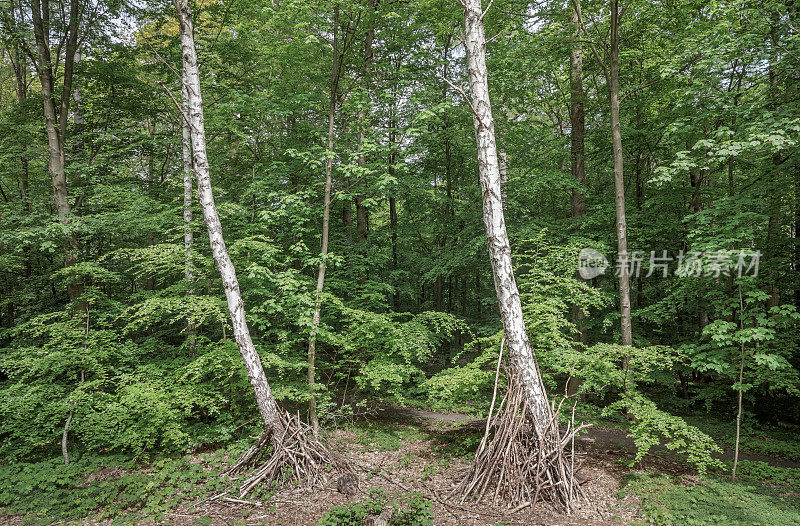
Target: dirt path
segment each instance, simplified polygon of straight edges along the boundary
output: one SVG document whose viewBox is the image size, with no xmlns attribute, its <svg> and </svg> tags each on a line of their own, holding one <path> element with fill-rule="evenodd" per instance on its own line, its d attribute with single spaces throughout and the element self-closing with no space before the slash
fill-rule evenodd
<svg viewBox="0 0 800 526">
<path fill-rule="evenodd" d="M 382 410 L 382 416 L 386 418 L 395 417 L 421 426 L 433 432 L 483 430 L 486 424 L 486 419 L 477 419 L 469 415 L 458 413 L 437 412 L 405 407 L 387 407 Z M 628 436 L 626 431 L 621 429 L 592 426 L 583 432 L 575 441 L 588 450 L 633 458 L 636 453 L 636 447 L 633 439 Z M 800 468 L 800 462 L 770 455 L 754 452 L 740 451 L 739 460 L 761 461 L 773 466 L 785 468 Z M 717 457 L 724 461 L 733 460 L 734 450 L 720 443 L 723 448 L 723 453 Z M 658 452 L 669 452 L 664 446 L 653 448 Z"/>
</svg>

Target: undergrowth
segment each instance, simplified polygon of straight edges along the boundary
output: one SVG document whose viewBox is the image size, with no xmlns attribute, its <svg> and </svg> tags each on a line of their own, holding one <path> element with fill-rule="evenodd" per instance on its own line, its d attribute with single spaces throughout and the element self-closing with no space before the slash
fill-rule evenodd
<svg viewBox="0 0 800 526">
<path fill-rule="evenodd" d="M 404 442 L 413 442 L 423 440 L 428 438 L 428 434 L 423 430 L 418 427 L 409 425 L 389 424 L 366 422 L 357 422 L 347 427 L 348 430 L 356 434 L 355 442 L 366 446 L 375 448 L 384 451 L 394 451 L 399 450 Z"/>
<path fill-rule="evenodd" d="M 683 526 L 768 526 L 800 524 L 800 499 L 795 495 L 753 485 L 744 480 L 734 483 L 721 479 L 703 479 L 699 485 L 682 485 L 679 480 L 664 474 L 646 473 L 637 473 L 624 476 L 622 493 L 638 495 L 641 501 L 641 511 L 645 518 L 640 524 Z"/>
<path fill-rule="evenodd" d="M 770 427 L 764 428 L 744 422 L 742 428 L 740 443 L 740 449 L 744 451 L 770 455 L 790 460 L 800 461 L 800 443 L 797 439 L 797 432 Z M 710 435 L 716 440 L 722 442 L 728 447 L 733 447 L 735 442 L 735 422 L 713 419 L 705 415 L 701 417 L 691 417 L 686 420 Z"/>
<path fill-rule="evenodd" d="M 347 505 L 335 506 L 319 520 L 318 526 L 361 526 L 369 516 L 377 516 L 389 508 L 391 513 L 388 525 L 393 526 L 427 526 L 433 524 L 433 507 L 431 501 L 416 493 L 404 496 L 390 495 L 380 489 L 372 489 L 364 501 L 354 502 Z"/>
<path fill-rule="evenodd" d="M 138 463 L 120 456 L 84 455 L 65 466 L 59 458 L 32 463 L 18 463 L 0 466 L 0 506 L 5 508 L 0 513 L 25 515 L 24 524 L 43 524 L 75 520 L 87 517 L 95 519 L 114 519 L 133 522 L 144 520 L 163 520 L 168 511 L 185 501 L 201 499 L 209 494 L 227 489 L 225 478 L 219 476 L 224 464 L 222 458 L 224 450 L 213 454 L 205 454 L 194 457 L 164 458 L 149 464 Z"/>
</svg>

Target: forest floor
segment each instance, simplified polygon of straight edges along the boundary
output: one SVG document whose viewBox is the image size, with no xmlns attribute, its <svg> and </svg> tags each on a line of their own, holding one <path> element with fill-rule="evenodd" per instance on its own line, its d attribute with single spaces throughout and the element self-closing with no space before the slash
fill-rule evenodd
<svg viewBox="0 0 800 526">
<path fill-rule="evenodd" d="M 315 525 L 335 506 L 346 506 L 353 501 L 380 502 L 400 514 L 408 514 L 409 500 L 423 498 L 432 508 L 435 525 L 478 525 L 493 524 L 516 525 L 581 525 L 626 524 L 638 519 L 638 499 L 634 496 L 619 496 L 619 486 L 624 472 L 614 452 L 601 452 L 592 447 L 578 447 L 583 463 L 579 472 L 585 481 L 582 487 L 590 499 L 569 516 L 557 513 L 548 505 L 539 503 L 534 509 L 528 508 L 512 513 L 503 505 L 461 503 L 456 499 L 447 499 L 450 489 L 467 468 L 471 457 L 465 453 L 474 448 L 480 435 L 472 430 L 472 426 L 453 426 L 445 420 L 450 415 L 444 415 L 436 424 L 448 423 L 449 430 L 434 430 L 414 424 L 370 425 L 335 431 L 330 437 L 353 462 L 360 480 L 357 495 L 349 497 L 337 492 L 335 479 L 322 490 L 288 490 L 277 493 L 270 498 L 271 507 L 239 503 L 220 498 L 189 509 L 178 510 L 169 517 L 171 523 L 192 525 L 197 517 L 209 517 L 212 524 L 230 524 L 234 519 L 246 524 Z M 242 510 L 248 510 L 246 517 L 242 517 Z"/>
<path fill-rule="evenodd" d="M 784 455 L 758 451 L 759 444 L 741 454 L 742 480 L 734 484 L 721 476 L 697 477 L 690 467 L 669 452 L 659 448 L 634 469 L 629 466 L 636 449 L 624 430 L 608 426 L 592 426 L 575 441 L 583 487 L 590 499 L 570 515 L 560 515 L 544 503 L 512 513 L 503 505 L 461 503 L 446 496 L 467 467 L 486 422 L 463 414 L 437 412 L 408 408 L 385 408 L 370 419 L 353 421 L 329 433 L 333 445 L 351 460 L 359 479 L 358 491 L 352 497 L 338 493 L 335 478 L 324 489 L 263 490 L 239 500 L 234 483 L 218 473 L 238 455 L 234 449 L 201 452 L 143 467 L 138 465 L 112 466 L 106 461 L 86 467 L 69 490 L 57 484 L 49 501 L 44 481 L 31 491 L 42 505 L 29 504 L 27 517 L 22 508 L 0 508 L 0 524 L 72 522 L 87 524 L 138 523 L 190 525 L 355 525 L 390 509 L 398 525 L 432 524 L 423 520 L 432 517 L 434 525 L 472 525 L 739 524 L 800 524 L 800 459 L 789 442 Z M 64 507 L 77 507 L 67 514 Z M 723 459 L 730 455 L 727 447 Z"/>
</svg>

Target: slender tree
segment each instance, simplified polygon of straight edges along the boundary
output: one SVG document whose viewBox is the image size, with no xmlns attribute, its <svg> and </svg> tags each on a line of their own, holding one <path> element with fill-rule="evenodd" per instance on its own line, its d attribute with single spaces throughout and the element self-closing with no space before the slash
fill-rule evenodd
<svg viewBox="0 0 800 526">
<path fill-rule="evenodd" d="M 266 431 L 259 442 L 248 450 L 232 471 L 250 466 L 260 457 L 259 453 L 268 446 L 272 446 L 272 453 L 267 461 L 241 484 L 240 493 L 243 497 L 263 481 L 304 480 L 311 485 L 321 485 L 327 482 L 325 471 L 334 459 L 327 448 L 315 438 L 306 436 L 311 431 L 300 420 L 287 414 L 282 415 L 267 380 L 261 360 L 254 346 L 246 320 L 244 306 L 235 269 L 226 248 L 212 190 L 206 144 L 203 104 L 201 94 L 198 63 L 193 34 L 191 12 L 186 0 L 175 0 L 180 27 L 180 36 L 188 110 L 187 116 L 192 143 L 193 163 L 199 199 L 208 231 L 212 255 L 222 279 L 235 340 L 244 362 L 248 377 L 254 392 L 260 415 Z"/>
<path fill-rule="evenodd" d="M 194 294 L 192 284 L 194 277 L 192 258 L 193 234 L 192 226 L 193 214 L 192 208 L 193 180 L 193 170 L 191 130 L 188 119 L 189 111 L 189 101 L 187 88 L 188 79 L 184 68 L 182 79 L 182 111 L 184 118 L 181 119 L 182 141 L 183 193 L 184 246 L 185 252 L 184 277 L 188 285 L 187 296 Z M 189 348 L 193 348 L 195 343 L 195 327 L 190 319 L 187 323 L 187 343 Z"/>
<path fill-rule="evenodd" d="M 335 140 L 335 124 L 338 96 L 338 88 L 341 64 L 338 33 L 339 19 L 339 8 L 337 4 L 334 8 L 333 27 L 333 55 L 329 95 L 328 128 L 325 173 L 326 178 L 324 194 L 321 248 L 321 255 L 318 270 L 311 330 L 308 346 L 308 382 L 311 393 L 309 403 L 309 418 L 314 434 L 318 435 L 319 424 L 316 407 L 315 384 L 316 341 L 321 313 L 321 296 L 323 291 L 325 278 L 329 240 L 332 175 Z"/>
<path fill-rule="evenodd" d="M 471 101 L 467 100 L 472 111 L 476 139 L 479 174 L 483 205 L 483 217 L 496 294 L 512 369 L 512 383 L 518 384 L 523 394 L 518 406 L 526 411 L 534 431 L 535 445 L 539 450 L 538 457 L 530 451 L 530 458 L 539 458 L 537 462 L 521 462 L 507 468 L 523 474 L 515 485 L 536 486 L 535 494 L 529 496 L 528 504 L 533 504 L 540 493 L 540 475 L 546 473 L 551 485 L 545 492 L 556 503 L 569 508 L 577 492 L 571 468 L 561 457 L 562 442 L 536 360 L 535 354 L 527 334 L 520 297 L 514 274 L 510 244 L 506 229 L 501 184 L 503 177 L 499 160 L 488 85 L 488 71 L 486 61 L 486 43 L 481 0 L 464 0 L 465 40 Z M 498 492 L 508 462 L 520 462 L 507 456 L 515 438 L 506 446 L 507 434 L 497 432 L 489 448 L 480 448 L 472 472 L 467 476 L 465 494 L 477 493 L 484 495 L 478 488 L 499 477 Z M 509 393 L 508 407 L 505 414 L 512 421 L 517 419 L 516 409 L 509 411 L 515 394 Z M 508 488 L 520 500 L 525 499 L 526 491 L 518 488 Z M 492 459 L 492 450 L 499 456 Z M 481 457 L 485 450 L 488 456 Z M 490 414 L 488 423 L 493 422 Z"/>
<path fill-rule="evenodd" d="M 194 170 L 197 182 L 198 195 L 208 232 L 212 254 L 221 276 L 233 329 L 234 337 L 244 362 L 263 423 L 277 441 L 284 429 L 277 403 L 267 381 L 261 360 L 253 344 L 245 317 L 245 311 L 237 277 L 223 238 L 221 223 L 217 212 L 211 185 L 209 164 L 207 155 L 203 105 L 200 86 L 198 63 L 194 40 L 190 8 L 185 0 L 175 0 L 180 27 L 180 36 L 188 111 L 186 115 L 191 131 Z"/>
<path fill-rule="evenodd" d="M 614 176 L 616 233 L 620 270 L 619 275 L 620 321 L 622 345 L 632 346 L 632 334 L 630 284 L 625 203 L 624 164 L 620 123 L 619 36 L 621 13 L 618 0 L 610 0 L 610 26 L 607 58 L 602 56 L 596 44 L 590 40 L 590 46 L 604 73 L 606 81 L 610 113 L 610 123 L 612 139 L 613 167 Z M 587 31 L 583 21 L 579 0 L 572 0 L 575 14 L 583 35 L 587 37 Z"/>
<path fill-rule="evenodd" d="M 620 259 L 619 288 L 622 344 L 626 346 L 632 345 L 631 301 L 630 296 L 630 278 L 628 270 L 628 262 L 627 229 L 625 205 L 625 192 L 620 117 L 619 50 L 619 30 L 620 14 L 618 0 L 611 0 L 609 60 L 606 68 L 610 114 L 610 119 L 612 138 L 615 196 L 616 228 L 618 252 Z"/>
</svg>

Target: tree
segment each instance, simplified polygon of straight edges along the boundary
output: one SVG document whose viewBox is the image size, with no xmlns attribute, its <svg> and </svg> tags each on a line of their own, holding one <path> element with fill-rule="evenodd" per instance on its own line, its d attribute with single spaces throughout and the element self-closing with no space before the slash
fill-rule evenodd
<svg viewBox="0 0 800 526">
<path fill-rule="evenodd" d="M 272 481 L 287 476 L 283 467 L 288 466 L 291 472 L 288 476 L 296 478 L 307 478 L 310 483 L 325 481 L 324 470 L 329 460 L 327 449 L 321 444 L 305 437 L 302 423 L 288 415 L 282 416 L 269 384 L 259 355 L 254 346 L 245 317 L 245 311 L 236 272 L 226 247 L 211 185 L 210 168 L 207 155 L 203 104 L 200 85 L 198 61 L 194 42 L 191 12 L 187 1 L 175 0 L 180 28 L 180 38 L 187 98 L 188 114 L 184 116 L 188 121 L 192 143 L 194 172 L 196 177 L 198 194 L 208 232 L 213 259 L 221 276 L 236 343 L 245 365 L 266 432 L 260 443 L 247 452 L 236 468 L 246 465 L 268 442 L 273 447 L 273 454 L 266 464 L 241 486 L 242 496 L 264 480 Z M 293 449 L 287 449 L 286 441 L 295 443 Z"/>
<path fill-rule="evenodd" d="M 512 489 L 521 500 L 528 496 L 528 504 L 534 504 L 542 485 L 539 474 L 548 473 L 545 492 L 554 503 L 569 509 L 580 491 L 574 479 L 570 466 L 561 455 L 562 442 L 535 357 L 525 326 L 519 293 L 514 275 L 510 244 L 506 230 L 501 185 L 502 177 L 499 163 L 489 91 L 485 33 L 483 21 L 486 12 L 482 9 L 480 0 L 467 0 L 463 3 L 465 11 L 465 39 L 471 100 L 466 99 L 472 110 L 477 146 L 478 165 L 483 203 L 483 217 L 499 310 L 503 326 L 504 340 L 508 347 L 513 376 L 523 394 L 521 403 L 535 431 L 535 445 L 539 450 L 536 463 L 523 459 L 522 469 L 512 468 L 524 474 L 517 480 L 507 477 L 516 485 L 533 485 L 536 491 L 532 498 L 522 491 Z M 504 446 L 496 449 L 501 458 L 476 458 L 477 467 L 465 479 L 465 494 L 472 494 L 480 484 L 471 480 L 494 479 L 504 469 L 507 461 L 503 453 L 509 449 Z M 508 418 L 515 419 L 517 408 L 505 411 Z M 494 443 L 508 439 L 501 433 L 495 436 Z M 485 451 L 491 452 L 495 449 L 490 445 Z M 482 496 L 480 488 L 475 493 Z"/>
<path fill-rule="evenodd" d="M 72 97 L 75 58 L 78 44 L 78 35 L 80 24 L 80 11 L 79 0 L 70 0 L 68 17 L 65 22 L 67 27 L 63 40 L 55 49 L 65 48 L 63 60 L 63 83 L 60 96 L 56 92 L 56 78 L 53 66 L 60 58 L 51 56 L 50 29 L 52 25 L 49 0 L 31 0 L 33 30 L 35 37 L 38 60 L 35 64 L 41 85 L 46 130 L 48 141 L 48 169 L 52 180 L 53 194 L 57 214 L 61 224 L 67 226 L 72 221 L 65 167 L 66 161 L 65 147 L 70 104 Z M 78 240 L 75 232 L 68 232 L 67 239 L 68 246 L 64 266 L 68 268 L 74 266 L 78 260 Z M 75 278 L 68 282 L 67 289 L 71 300 L 77 300 L 82 292 L 82 284 Z M 77 306 L 80 311 L 85 307 Z"/>
<path fill-rule="evenodd" d="M 632 334 L 629 263 L 628 258 L 627 229 L 625 200 L 624 162 L 620 119 L 619 36 L 620 19 L 623 13 L 619 8 L 619 0 L 610 0 L 610 24 L 607 58 L 602 57 L 593 41 L 590 41 L 590 46 L 604 73 L 607 87 L 612 141 L 617 248 L 618 255 L 619 275 L 620 323 L 621 330 L 622 345 L 628 346 L 632 345 Z M 572 0 L 577 20 L 584 35 L 588 35 L 582 19 L 580 0 Z"/>
<path fill-rule="evenodd" d="M 333 56 L 330 82 L 327 143 L 325 170 L 325 185 L 323 201 L 323 213 L 320 261 L 318 269 L 311 329 L 308 345 L 308 382 L 311 392 L 309 404 L 309 417 L 314 435 L 318 435 L 319 425 L 316 406 L 315 378 L 316 341 L 321 312 L 321 296 L 323 291 L 327 264 L 330 221 L 330 216 L 332 176 L 335 141 L 335 125 L 338 97 L 338 87 L 341 70 L 341 65 L 346 44 L 340 50 L 338 37 L 339 15 L 339 8 L 337 4 L 334 8 L 333 25 Z"/>
</svg>

